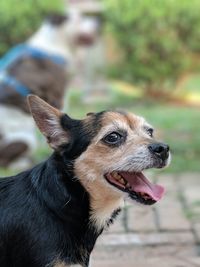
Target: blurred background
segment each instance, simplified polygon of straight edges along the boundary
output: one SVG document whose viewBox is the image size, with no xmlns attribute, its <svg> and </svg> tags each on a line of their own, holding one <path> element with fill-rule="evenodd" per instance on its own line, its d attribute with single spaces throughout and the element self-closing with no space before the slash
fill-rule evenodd
<svg viewBox="0 0 200 267">
<path fill-rule="evenodd" d="M 12 47 L 19 43 L 23 43 L 39 28 L 46 16 L 53 12 L 67 14 L 69 10 L 80 13 L 89 19 L 85 26 L 86 32 L 93 24 L 95 28 L 93 41 L 86 45 L 80 43 L 72 53 L 73 68 L 70 72 L 70 80 L 65 92 L 64 105 L 65 112 L 76 118 L 83 118 L 87 112 L 94 112 L 106 109 L 120 108 L 144 116 L 149 122 L 155 126 L 157 136 L 169 144 L 172 152 L 172 163 L 168 169 L 160 171 L 156 170 L 148 173 L 167 188 L 166 198 L 154 208 L 135 207 L 127 205 L 118 221 L 99 243 L 94 266 L 119 266 L 133 266 L 158 266 L 162 257 L 167 257 L 166 264 L 161 266 L 200 266 L 199 256 L 200 252 L 200 143 L 200 20 L 199 12 L 200 8 L 200 1 L 196 0 L 104 0 L 59 0 L 55 1 L 47 0 L 0 0 L 0 53 L 1 57 Z M 32 164 L 42 161 L 51 153 L 40 134 L 36 134 L 41 146 L 33 153 Z M 16 168 L 0 168 L 0 177 L 16 173 Z M 133 264 L 137 257 L 137 264 Z"/>
</svg>

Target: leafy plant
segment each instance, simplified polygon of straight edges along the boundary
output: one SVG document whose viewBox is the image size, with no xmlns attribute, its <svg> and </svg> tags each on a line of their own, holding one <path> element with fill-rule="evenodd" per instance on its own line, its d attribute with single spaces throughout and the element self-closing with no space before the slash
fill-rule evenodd
<svg viewBox="0 0 200 267">
<path fill-rule="evenodd" d="M 0 55 L 6 52 L 9 48 L 17 43 L 24 42 L 41 24 L 46 15 L 52 12 L 62 12 L 63 8 L 62 0 L 58 0 L 54 1 L 50 0 L 1 0 L 0 3 Z"/>
<path fill-rule="evenodd" d="M 172 90 L 176 81 L 183 72 L 190 71 L 192 67 L 192 54 L 200 52 L 200 21 L 198 9 L 200 11 L 200 1 L 196 0 L 161 0 L 105 0 L 106 10 L 105 14 L 107 19 L 108 31 L 114 35 L 122 53 L 122 62 L 116 66 L 112 66 L 112 75 L 116 76 L 143 86 L 147 93 L 154 96 L 165 95 Z"/>
</svg>

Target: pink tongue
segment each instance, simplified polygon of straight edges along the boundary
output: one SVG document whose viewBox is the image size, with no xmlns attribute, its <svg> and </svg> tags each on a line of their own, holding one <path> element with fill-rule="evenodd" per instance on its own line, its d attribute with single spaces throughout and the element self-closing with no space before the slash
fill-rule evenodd
<svg viewBox="0 0 200 267">
<path fill-rule="evenodd" d="M 163 195 L 165 190 L 162 186 L 153 184 L 149 182 L 145 176 L 140 172 L 141 173 L 135 173 L 121 172 L 122 176 L 128 181 L 131 186 L 133 191 L 138 192 L 145 193 L 149 195 L 153 200 L 157 201 L 161 199 Z"/>
</svg>

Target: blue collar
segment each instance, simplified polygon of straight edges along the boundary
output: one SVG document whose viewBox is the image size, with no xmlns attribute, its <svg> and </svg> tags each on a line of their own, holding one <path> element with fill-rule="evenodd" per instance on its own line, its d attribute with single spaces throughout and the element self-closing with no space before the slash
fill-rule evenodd
<svg viewBox="0 0 200 267">
<path fill-rule="evenodd" d="M 2 90 L 7 86 L 14 88 L 16 92 L 20 94 L 21 96 L 25 97 L 29 95 L 31 93 L 29 89 L 16 79 L 14 79 L 16 78 L 9 75 L 8 74 L 3 72 L 0 76 L 0 90 Z"/>
<path fill-rule="evenodd" d="M 16 61 L 24 57 L 30 57 L 38 59 L 47 59 L 58 65 L 65 66 L 66 64 L 66 60 L 62 57 L 58 55 L 52 54 L 47 53 L 43 51 L 30 46 L 26 44 L 19 44 L 13 48 L 1 59 L 0 60 L 0 82 L 5 85 L 9 86 L 15 89 L 18 93 L 24 97 L 30 94 L 30 90 L 19 81 L 13 77 L 8 74 L 7 69 L 17 62 Z M 0 90 L 3 89 L 3 86 L 0 86 Z"/>
<path fill-rule="evenodd" d="M 30 57 L 38 59 L 47 59 L 59 65 L 66 65 L 66 60 L 62 56 L 54 54 L 51 54 L 39 49 L 38 49 L 26 44 L 19 44 L 11 49 L 5 56 L 0 59 L 0 71 L 3 70 L 4 70 L 9 67 L 17 61 L 18 59 L 29 56 Z"/>
</svg>

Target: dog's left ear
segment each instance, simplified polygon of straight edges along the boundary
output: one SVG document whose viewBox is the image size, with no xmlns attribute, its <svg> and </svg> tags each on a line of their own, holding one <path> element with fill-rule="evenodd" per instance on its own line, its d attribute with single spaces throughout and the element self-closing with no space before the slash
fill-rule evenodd
<svg viewBox="0 0 200 267">
<path fill-rule="evenodd" d="M 64 130 L 61 124 L 61 118 L 64 114 L 60 112 L 60 111 L 53 107 L 37 96 L 33 95 L 29 95 L 28 98 L 28 103 L 33 117 L 38 127 L 42 134 L 46 137 L 47 141 L 52 148 L 56 150 L 57 149 L 62 145 L 68 143 L 69 139 L 67 132 Z"/>
</svg>

